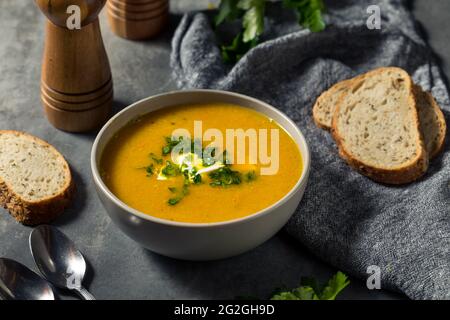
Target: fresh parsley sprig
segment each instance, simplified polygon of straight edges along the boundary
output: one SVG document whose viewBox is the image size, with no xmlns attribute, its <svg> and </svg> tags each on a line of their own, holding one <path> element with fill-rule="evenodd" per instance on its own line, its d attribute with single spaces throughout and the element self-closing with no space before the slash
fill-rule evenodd
<svg viewBox="0 0 450 320">
<path fill-rule="evenodd" d="M 319 32 L 325 29 L 326 26 L 322 16 L 323 11 L 325 10 L 325 6 L 322 0 L 283 0 L 284 7 L 288 8 L 293 9 L 297 12 L 298 16 L 298 21 L 300 25 L 311 30 L 313 32 Z"/>
<path fill-rule="evenodd" d="M 221 50 L 224 61 L 233 63 L 237 61 L 247 52 L 258 44 L 260 35 L 264 32 L 264 19 L 266 11 L 266 5 L 268 0 L 221 0 L 219 11 L 214 20 L 216 27 L 226 22 L 231 22 L 240 19 L 242 23 L 241 31 L 236 35 L 230 44 L 221 46 Z M 282 0 L 283 6 L 296 12 L 298 16 L 298 21 L 300 25 L 311 30 L 313 32 L 318 32 L 324 30 L 325 23 L 322 15 L 325 9 L 323 0 Z"/>
<path fill-rule="evenodd" d="M 345 274 L 339 271 L 327 282 L 326 286 L 320 287 L 315 279 L 311 278 L 301 278 L 301 286 L 295 289 L 288 291 L 283 291 L 279 292 L 272 296 L 271 300 L 335 300 L 336 296 L 344 289 L 350 284 L 350 282 Z"/>
</svg>

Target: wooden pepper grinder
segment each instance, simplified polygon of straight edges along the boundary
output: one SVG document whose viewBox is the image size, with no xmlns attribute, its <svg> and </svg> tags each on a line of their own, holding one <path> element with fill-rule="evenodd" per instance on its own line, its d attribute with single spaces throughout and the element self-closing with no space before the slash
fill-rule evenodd
<svg viewBox="0 0 450 320">
<path fill-rule="evenodd" d="M 46 115 L 50 123 L 59 129 L 71 132 L 86 132 L 97 128 L 105 122 L 110 114 L 113 98 L 113 86 L 110 66 L 103 42 L 99 24 L 98 15 L 105 4 L 106 0 L 35 0 L 42 12 L 47 16 L 46 37 L 42 69 L 41 90 L 41 97 Z M 68 30 L 67 19 L 71 16 L 66 12 L 71 4 L 80 7 L 81 29 Z"/>
<path fill-rule="evenodd" d="M 169 0 L 108 0 L 107 6 L 108 10 L 108 20 L 112 30 L 115 34 L 121 37 L 132 40 L 142 40 L 154 37 L 162 31 L 168 22 L 169 12 Z"/>
</svg>

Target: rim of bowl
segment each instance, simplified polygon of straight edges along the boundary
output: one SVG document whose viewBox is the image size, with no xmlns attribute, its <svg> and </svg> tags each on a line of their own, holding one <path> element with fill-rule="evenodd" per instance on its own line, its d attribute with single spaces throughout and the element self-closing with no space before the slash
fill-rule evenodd
<svg viewBox="0 0 450 320">
<path fill-rule="evenodd" d="M 91 150 L 91 170 L 94 181 L 113 203 L 128 212 L 138 217 L 152 222 L 171 226 L 182 227 L 190 227 L 199 228 L 221 226 L 238 223 L 255 219 L 270 213 L 277 208 L 289 200 L 298 190 L 303 182 L 309 176 L 310 166 L 310 152 L 308 144 L 303 134 L 296 124 L 285 114 L 271 105 L 260 100 L 246 95 L 229 91 L 209 89 L 191 89 L 189 90 L 176 90 L 154 95 L 140 100 L 126 107 L 115 115 L 101 128 L 96 137 Z M 164 96 L 176 95 L 184 93 L 212 93 L 231 96 L 256 103 L 276 113 L 287 121 L 294 129 L 300 137 L 301 143 L 305 145 L 306 154 L 301 153 L 301 157 L 303 162 L 303 169 L 301 174 L 295 185 L 291 188 L 289 192 L 276 202 L 265 208 L 249 215 L 239 218 L 219 222 L 201 223 L 173 221 L 156 217 L 139 211 L 126 204 L 114 195 L 105 184 L 99 173 L 96 158 L 99 142 L 107 128 L 120 116 L 136 106 L 151 100 Z M 300 144 L 286 129 L 286 128 L 277 122 L 280 127 L 291 137 L 300 149 Z M 174 106 L 165 106 L 159 109 L 174 107 Z M 267 115 L 263 112 L 255 110 L 257 112 Z M 154 112 L 150 111 L 144 115 Z"/>
</svg>

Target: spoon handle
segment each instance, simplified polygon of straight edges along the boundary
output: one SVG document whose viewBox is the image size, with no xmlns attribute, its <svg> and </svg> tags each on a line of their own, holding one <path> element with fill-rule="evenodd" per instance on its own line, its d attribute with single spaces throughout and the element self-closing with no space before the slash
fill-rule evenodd
<svg viewBox="0 0 450 320">
<path fill-rule="evenodd" d="M 83 287 L 81 287 L 73 290 L 84 300 L 96 300 L 94 296 Z"/>
</svg>

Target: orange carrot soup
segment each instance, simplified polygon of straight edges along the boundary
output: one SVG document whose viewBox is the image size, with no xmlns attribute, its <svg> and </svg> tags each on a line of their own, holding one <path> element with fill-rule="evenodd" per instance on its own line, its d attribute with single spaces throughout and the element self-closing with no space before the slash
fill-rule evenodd
<svg viewBox="0 0 450 320">
<path fill-rule="evenodd" d="M 139 211 L 152 216 L 172 221 L 196 223 L 209 223 L 226 221 L 248 216 L 272 205 L 285 196 L 297 184 L 302 172 L 302 159 L 298 146 L 287 132 L 274 121 L 262 114 L 251 109 L 235 105 L 219 103 L 178 106 L 159 110 L 140 117 L 126 125 L 109 142 L 103 152 L 100 163 L 101 177 L 113 194 L 124 203 Z"/>
</svg>

